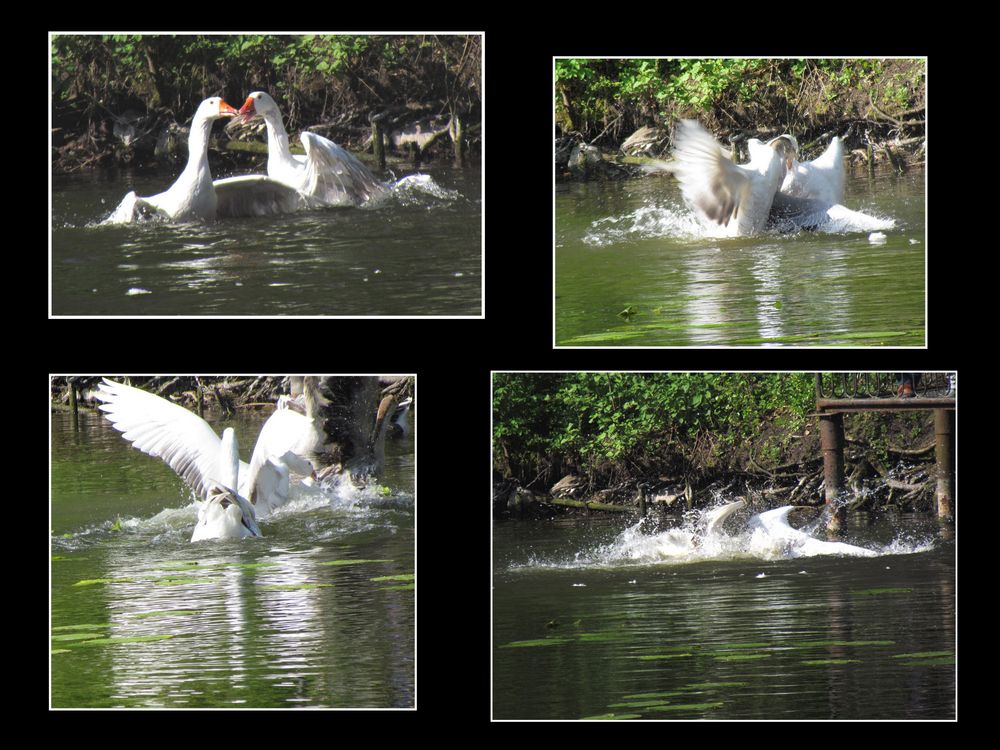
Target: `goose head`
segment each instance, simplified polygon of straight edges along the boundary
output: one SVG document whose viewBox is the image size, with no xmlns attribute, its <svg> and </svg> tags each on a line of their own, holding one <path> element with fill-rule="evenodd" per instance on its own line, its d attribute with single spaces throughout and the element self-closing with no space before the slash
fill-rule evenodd
<svg viewBox="0 0 1000 750">
<path fill-rule="evenodd" d="M 225 117 L 234 117 L 239 114 L 238 110 L 231 106 L 220 97 L 212 97 L 203 101 L 199 106 L 194 115 L 194 120 L 210 121 Z"/>
<path fill-rule="evenodd" d="M 260 537 L 261 535 L 252 506 L 234 490 L 219 482 L 213 482 L 206 499 L 199 509 L 199 518 L 192 537 L 192 542 L 204 539 L 225 538 Z"/>
<path fill-rule="evenodd" d="M 784 134 L 773 139 L 766 144 L 770 146 L 781 156 L 785 172 L 791 171 L 793 167 L 794 161 L 798 155 L 798 146 L 796 138 L 789 134 Z"/>
<path fill-rule="evenodd" d="M 274 100 L 267 93 L 260 91 L 250 93 L 239 112 L 242 122 L 247 122 L 257 115 L 264 116 L 271 112 L 278 112 L 278 107 Z"/>
<path fill-rule="evenodd" d="M 782 158 L 784 166 L 785 172 L 792 170 L 794 161 L 798 156 L 798 143 L 794 136 L 786 133 L 768 141 L 767 145 L 771 146 Z"/>
</svg>

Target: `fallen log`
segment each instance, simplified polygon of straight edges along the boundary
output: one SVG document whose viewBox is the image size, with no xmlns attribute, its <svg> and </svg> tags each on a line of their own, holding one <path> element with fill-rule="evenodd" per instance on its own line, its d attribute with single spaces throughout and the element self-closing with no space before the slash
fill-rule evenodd
<svg viewBox="0 0 1000 750">
<path fill-rule="evenodd" d="M 613 512 L 626 512 L 635 510 L 633 507 L 624 505 L 615 505 L 593 501 L 574 500 L 565 498 L 554 498 L 547 501 L 549 504 L 570 507 Z"/>
</svg>

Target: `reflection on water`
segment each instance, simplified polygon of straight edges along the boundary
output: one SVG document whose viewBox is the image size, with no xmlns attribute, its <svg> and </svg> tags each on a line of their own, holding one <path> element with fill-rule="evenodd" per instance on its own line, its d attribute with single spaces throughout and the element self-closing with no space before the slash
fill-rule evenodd
<svg viewBox="0 0 1000 750">
<path fill-rule="evenodd" d="M 409 438 L 386 444 L 385 492 L 372 489 L 289 506 L 260 523 L 264 538 L 189 543 L 196 515 L 184 486 L 163 463 L 132 449 L 110 425 L 91 412 L 81 412 L 77 430 L 67 414 L 53 414 L 51 617 L 52 630 L 52 706 L 282 707 L 287 706 L 413 708 L 415 696 L 413 441 Z M 216 430 L 235 425 L 245 458 L 266 414 L 243 415 L 236 424 L 211 420 Z"/>
<path fill-rule="evenodd" d="M 648 178 L 621 183 L 559 184 L 556 195 L 556 343 L 565 346 L 633 346 L 924 345 L 925 235 L 924 231 L 923 174 L 919 169 L 903 177 L 882 176 L 871 182 L 861 177 L 848 178 L 846 203 L 875 215 L 892 216 L 896 221 L 884 244 L 870 242 L 867 233 L 800 232 L 731 239 L 707 239 L 699 235 L 697 223 L 683 204 L 674 181 Z M 617 314 L 631 304 L 638 312 L 625 323 Z"/>
<path fill-rule="evenodd" d="M 825 556 L 769 560 L 736 555 L 690 562 L 610 559 L 601 553 L 625 542 L 620 522 L 599 520 L 544 523 L 498 522 L 494 527 L 493 654 L 493 718 L 854 719 L 947 719 L 955 716 L 955 565 L 953 540 L 936 536 L 924 518 L 909 517 L 853 529 L 863 546 L 884 550 L 878 557 Z M 901 555 L 890 551 L 893 540 L 910 545 Z"/>
<path fill-rule="evenodd" d="M 110 181 L 97 174 L 55 178 L 53 187 L 52 312 L 56 315 L 479 315 L 481 311 L 482 241 L 480 174 L 475 169 L 430 168 L 428 180 L 408 179 L 379 207 L 318 210 L 289 215 L 202 223 L 95 226 L 133 188 L 143 195 L 158 192 L 167 176 L 157 173 Z"/>
</svg>

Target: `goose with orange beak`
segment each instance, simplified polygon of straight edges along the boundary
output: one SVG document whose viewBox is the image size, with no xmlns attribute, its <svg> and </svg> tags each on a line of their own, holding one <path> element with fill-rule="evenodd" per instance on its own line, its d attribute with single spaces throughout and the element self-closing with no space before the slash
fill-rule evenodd
<svg viewBox="0 0 1000 750">
<path fill-rule="evenodd" d="M 306 201 L 296 190 L 262 175 L 249 175 L 233 177 L 213 181 L 208 158 L 209 139 L 213 123 L 218 119 L 238 116 L 238 111 L 219 97 L 212 97 L 203 101 L 196 111 L 191 125 L 188 144 L 189 155 L 187 165 L 175 182 L 164 192 L 148 197 L 140 197 L 133 191 L 128 193 L 113 213 L 101 223 L 117 224 L 156 220 L 179 222 L 232 217 L 259 216 L 293 212 L 306 207 Z"/>
<path fill-rule="evenodd" d="M 283 124 L 280 111 L 274 99 L 264 92 L 258 91 L 250 94 L 239 112 L 244 123 L 259 115 L 265 120 L 268 138 L 268 177 L 299 192 L 314 206 L 359 206 L 387 193 L 386 187 L 374 177 L 365 165 L 349 152 L 328 139 L 304 130 L 299 136 L 305 151 L 305 156 L 291 154 L 289 147 L 289 136 Z"/>
</svg>

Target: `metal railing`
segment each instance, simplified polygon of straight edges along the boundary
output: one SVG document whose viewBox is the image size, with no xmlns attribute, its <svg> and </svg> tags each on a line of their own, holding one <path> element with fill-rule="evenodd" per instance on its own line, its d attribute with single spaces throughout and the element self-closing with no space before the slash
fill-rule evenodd
<svg viewBox="0 0 1000 750">
<path fill-rule="evenodd" d="M 896 397 L 901 380 L 898 373 L 816 373 L 816 399 L 883 399 Z M 955 396 L 957 388 L 957 378 L 955 373 L 932 372 L 928 373 L 907 373 L 913 385 L 914 395 L 919 398 L 947 398 Z"/>
</svg>

